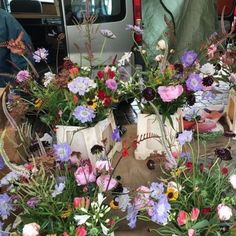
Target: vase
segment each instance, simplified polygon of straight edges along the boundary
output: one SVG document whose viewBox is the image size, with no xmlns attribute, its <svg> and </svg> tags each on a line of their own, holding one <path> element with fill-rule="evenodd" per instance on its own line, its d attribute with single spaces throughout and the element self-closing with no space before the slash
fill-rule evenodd
<svg viewBox="0 0 236 236">
<path fill-rule="evenodd" d="M 97 123 L 95 126 L 87 128 L 75 126 L 68 126 L 56 125 L 56 131 L 57 143 L 66 143 L 70 144 L 72 151 L 79 152 L 82 159 L 90 159 L 91 163 L 94 165 L 96 161 L 96 156 L 91 153 L 91 148 L 95 145 L 101 145 L 105 148 L 105 152 L 110 160 L 113 157 L 116 151 L 121 151 L 121 143 L 119 142 L 114 143 L 112 140 L 112 132 L 116 127 L 114 117 L 111 111 L 107 118 Z"/>
<path fill-rule="evenodd" d="M 141 139 L 141 142 L 138 143 L 136 149 L 134 153 L 136 160 L 144 160 L 148 158 L 152 154 L 157 154 L 155 153 L 161 154 L 165 151 L 160 141 L 156 136 L 161 137 L 161 128 L 159 123 L 157 120 L 156 115 L 144 114 L 138 114 L 137 127 L 137 134 L 138 140 Z M 182 112 L 179 109 L 175 114 L 171 115 L 172 125 L 171 124 L 167 117 L 164 124 L 164 128 L 166 135 L 165 139 L 167 140 L 168 144 L 171 148 L 172 153 L 181 151 L 181 146 L 177 143 L 176 136 L 177 133 L 183 130 Z M 155 136 L 153 138 L 149 138 L 142 140 L 141 136 L 142 137 L 148 136 L 150 133 Z"/>
</svg>

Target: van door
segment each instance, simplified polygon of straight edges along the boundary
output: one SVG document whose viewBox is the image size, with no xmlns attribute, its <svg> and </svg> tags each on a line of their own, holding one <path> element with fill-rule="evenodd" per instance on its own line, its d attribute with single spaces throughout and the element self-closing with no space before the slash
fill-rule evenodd
<svg viewBox="0 0 236 236">
<path fill-rule="evenodd" d="M 91 65 L 104 64 L 111 64 L 112 60 L 116 55 L 120 57 L 123 53 L 131 50 L 133 43 L 131 33 L 125 29 L 127 24 L 133 24 L 133 9 L 131 0 L 62 0 L 62 8 L 67 46 L 68 55 L 72 61 L 81 62 L 83 65 L 88 64 L 83 57 L 90 53 L 93 58 Z M 82 23 L 88 15 L 96 17 L 92 19 L 91 40 L 91 53 L 88 43 L 88 35 L 86 38 L 86 26 Z M 102 55 L 100 56 L 104 39 L 97 27 L 110 30 L 115 34 L 116 38 L 114 39 L 107 39 Z M 81 25 L 75 25 L 79 23 Z"/>
</svg>

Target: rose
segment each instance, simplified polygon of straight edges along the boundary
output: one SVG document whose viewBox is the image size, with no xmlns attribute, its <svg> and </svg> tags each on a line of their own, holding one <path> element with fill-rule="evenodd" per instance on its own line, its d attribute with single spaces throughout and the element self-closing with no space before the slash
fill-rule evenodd
<svg viewBox="0 0 236 236">
<path fill-rule="evenodd" d="M 164 102 L 170 102 L 176 99 L 183 93 L 183 89 L 182 85 L 178 85 L 176 86 L 159 86 L 158 88 L 158 92 L 161 98 Z"/>
<path fill-rule="evenodd" d="M 217 207 L 217 212 L 218 216 L 221 221 L 225 221 L 230 219 L 232 215 L 233 215 L 232 210 L 231 208 L 223 204 L 219 204 Z"/>
<path fill-rule="evenodd" d="M 234 174 L 229 177 L 229 181 L 234 189 L 236 189 L 236 174 Z"/>
<path fill-rule="evenodd" d="M 179 226 L 184 225 L 185 225 L 187 221 L 188 215 L 188 213 L 182 210 L 180 211 L 179 212 L 177 217 L 177 221 L 178 225 L 181 225 Z"/>
<path fill-rule="evenodd" d="M 89 169 L 91 168 L 87 165 L 79 167 L 78 168 L 74 174 L 76 181 L 78 185 L 78 186 L 83 185 L 85 185 L 89 183 L 97 181 L 96 180 L 96 176 L 95 171 Z"/>
<path fill-rule="evenodd" d="M 191 212 L 191 221 L 196 221 L 197 220 L 200 213 L 200 210 L 197 208 L 193 208 Z"/>
<path fill-rule="evenodd" d="M 87 235 L 87 231 L 85 227 L 86 226 L 78 226 L 76 230 L 76 236 L 86 236 Z"/>
<path fill-rule="evenodd" d="M 40 226 L 36 223 L 28 223 L 30 224 L 25 224 L 23 228 L 22 235 L 25 236 L 35 236 L 39 235 Z"/>
</svg>

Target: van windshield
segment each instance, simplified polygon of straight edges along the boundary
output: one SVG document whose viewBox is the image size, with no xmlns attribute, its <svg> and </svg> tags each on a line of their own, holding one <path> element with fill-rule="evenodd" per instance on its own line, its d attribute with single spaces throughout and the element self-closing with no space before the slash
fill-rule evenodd
<svg viewBox="0 0 236 236">
<path fill-rule="evenodd" d="M 64 0 L 65 12 L 66 13 L 67 25 L 72 25 L 73 23 L 73 18 L 75 18 L 79 21 L 82 21 L 85 16 L 91 15 L 95 15 L 97 16 L 95 24 L 96 23 L 111 22 L 123 20 L 126 14 L 125 1 L 126 0 L 71 0 Z"/>
</svg>

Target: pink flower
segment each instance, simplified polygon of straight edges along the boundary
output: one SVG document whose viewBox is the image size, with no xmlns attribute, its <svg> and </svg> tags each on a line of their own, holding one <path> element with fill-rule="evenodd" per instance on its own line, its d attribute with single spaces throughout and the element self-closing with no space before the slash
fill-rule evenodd
<svg viewBox="0 0 236 236">
<path fill-rule="evenodd" d="M 218 216 L 221 221 L 225 221 L 229 220 L 232 216 L 233 215 L 232 210 L 231 208 L 223 204 L 219 204 L 217 207 L 217 212 Z"/>
<path fill-rule="evenodd" d="M 81 205 L 83 198 L 81 197 L 75 197 L 73 201 L 73 205 L 75 209 L 81 206 Z"/>
<path fill-rule="evenodd" d="M 178 85 L 176 86 L 159 86 L 158 88 L 158 92 L 161 98 L 164 102 L 170 102 L 176 99 L 183 93 L 183 89 L 182 85 Z"/>
<path fill-rule="evenodd" d="M 196 234 L 195 230 L 193 229 L 188 229 L 188 236 L 195 236 Z"/>
<path fill-rule="evenodd" d="M 78 168 L 74 174 L 76 181 L 78 185 L 78 186 L 83 185 L 85 185 L 89 183 L 97 181 L 96 180 L 96 174 L 94 170 L 90 170 L 92 169 L 87 165 L 79 167 Z"/>
<path fill-rule="evenodd" d="M 148 187 L 144 186 L 140 186 L 140 187 L 136 189 L 137 194 L 136 195 L 134 199 L 134 204 L 136 209 L 138 210 L 142 208 L 144 208 L 148 206 L 150 202 L 150 197 L 151 191 Z"/>
<path fill-rule="evenodd" d="M 96 182 L 102 192 L 104 192 L 104 191 L 113 189 L 117 184 L 117 181 L 113 178 L 111 178 L 111 181 L 110 178 L 110 175 L 102 175 L 98 177 Z M 109 183 L 109 185 L 108 187 L 108 182 Z M 110 181 L 110 183 L 109 182 L 109 179 Z"/>
<path fill-rule="evenodd" d="M 99 160 L 101 161 L 97 161 L 95 165 L 96 169 L 100 171 L 105 170 L 105 171 L 109 171 L 113 169 L 110 162 L 107 160 Z"/>
<path fill-rule="evenodd" d="M 210 58 L 213 58 L 214 57 L 214 53 L 217 51 L 217 47 L 213 44 L 209 46 L 208 51 L 207 53 Z"/>
<path fill-rule="evenodd" d="M 117 82 L 113 79 L 110 79 L 106 80 L 106 86 L 113 91 L 116 91 L 117 89 Z"/>
<path fill-rule="evenodd" d="M 63 236 L 69 236 L 67 232 L 63 232 Z"/>
<path fill-rule="evenodd" d="M 188 213 L 182 210 L 180 211 L 179 212 L 177 217 L 177 221 L 178 225 L 181 225 L 179 226 L 184 225 L 185 225 L 187 221 L 188 215 Z"/>
<path fill-rule="evenodd" d="M 30 77 L 30 73 L 26 70 L 22 70 L 18 72 L 16 76 L 16 81 L 20 83 L 25 81 L 29 79 Z"/>
<path fill-rule="evenodd" d="M 197 220 L 200 213 L 200 210 L 197 208 L 193 208 L 191 212 L 191 221 L 196 221 Z"/>
<path fill-rule="evenodd" d="M 87 235 L 87 231 L 85 227 L 86 226 L 78 226 L 76 230 L 76 236 L 86 236 Z"/>
</svg>

